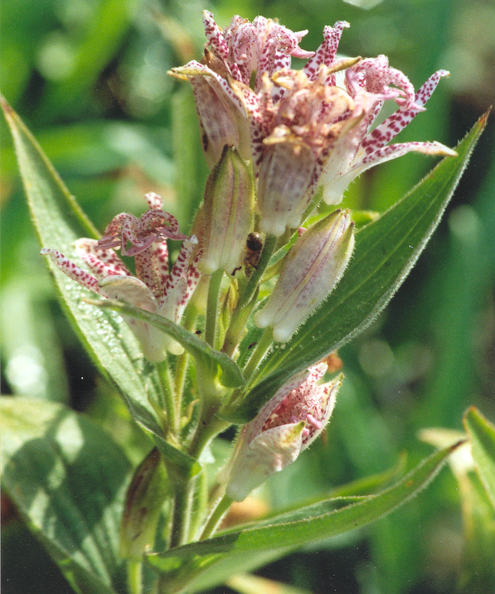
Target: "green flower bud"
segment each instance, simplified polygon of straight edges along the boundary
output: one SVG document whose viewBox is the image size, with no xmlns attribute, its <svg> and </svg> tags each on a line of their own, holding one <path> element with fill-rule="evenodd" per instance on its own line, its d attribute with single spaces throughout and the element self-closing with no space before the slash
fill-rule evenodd
<svg viewBox="0 0 495 594">
<path fill-rule="evenodd" d="M 140 559 L 144 551 L 154 543 L 156 529 L 162 506 L 169 488 L 165 467 L 158 449 L 154 448 L 137 469 L 128 489 L 122 518 L 121 531 L 120 552 L 123 557 L 129 559 Z"/>
<path fill-rule="evenodd" d="M 241 264 L 246 240 L 252 226 L 254 198 L 253 179 L 250 167 L 240 156 L 236 150 L 230 147 L 225 147 L 220 160 L 211 173 L 208 179 L 205 192 L 202 256 L 198 264 L 200 270 L 206 274 L 211 274 L 220 269 L 225 270 L 229 274 Z"/>
</svg>

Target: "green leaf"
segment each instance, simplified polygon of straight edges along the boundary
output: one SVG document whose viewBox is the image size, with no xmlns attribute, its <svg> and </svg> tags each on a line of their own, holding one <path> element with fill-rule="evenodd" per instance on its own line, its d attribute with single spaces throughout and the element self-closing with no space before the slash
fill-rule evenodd
<svg viewBox="0 0 495 594">
<path fill-rule="evenodd" d="M 436 227 L 468 163 L 471 154 L 485 126 L 488 114 L 484 115 L 456 148 L 458 156 L 443 159 L 423 181 L 379 218 L 357 232 L 355 252 L 341 281 L 321 307 L 303 323 L 297 332 L 288 343 L 275 346 L 259 367 L 256 378 L 260 382 L 252 389 L 239 409 L 228 411 L 221 416 L 233 422 L 246 422 L 253 418 L 261 407 L 289 377 L 318 361 L 363 331 L 385 307 L 411 270 Z"/>
<path fill-rule="evenodd" d="M 220 374 L 220 383 L 227 387 L 237 387 L 243 385 L 245 381 L 236 363 L 224 353 L 214 350 L 203 340 L 199 339 L 196 335 L 189 332 L 165 317 L 155 314 L 129 304 L 114 300 L 107 299 L 98 302 L 92 301 L 102 308 L 109 308 L 121 314 L 128 315 L 149 323 L 172 337 L 188 351 L 195 359 L 197 364 L 205 369 L 213 369 L 212 375 Z"/>
<path fill-rule="evenodd" d="M 284 552 L 321 539 L 337 535 L 362 527 L 392 511 L 416 494 L 430 482 L 453 451 L 464 442 L 461 442 L 437 452 L 425 460 L 411 472 L 393 486 L 374 496 L 351 499 L 352 503 L 338 509 L 334 509 L 344 502 L 340 499 L 331 499 L 272 517 L 254 526 L 161 553 L 148 556 L 150 564 L 160 571 L 168 572 L 172 569 L 178 570 L 173 582 L 174 586 L 187 584 L 189 593 L 223 582 L 238 567 L 237 571 L 255 567 L 259 564 L 263 552 L 268 553 Z"/>
<path fill-rule="evenodd" d="M 99 310 L 87 304 L 85 300 L 91 293 L 71 281 L 48 259 L 48 264 L 53 274 L 61 302 L 68 317 L 74 326 L 90 355 L 102 372 L 120 391 L 134 419 L 149 430 L 161 436 L 162 432 L 146 396 L 148 394 L 158 403 L 157 381 L 152 381 L 152 368 L 142 357 L 138 342 L 128 327 L 115 314 Z M 83 266 L 72 245 L 75 240 L 82 236 L 97 237 L 98 233 L 68 191 L 39 145 L 17 115 L 0 96 L 0 102 L 13 137 L 21 174 L 33 221 L 41 245 L 59 250 L 72 260 Z"/>
<path fill-rule="evenodd" d="M 2 460 L 2 486 L 27 522 L 29 527 L 46 548 L 76 592 L 91 594 L 111 594 L 125 591 L 125 567 L 118 554 L 120 521 L 128 478 L 131 468 L 125 454 L 109 435 L 86 418 L 57 403 L 23 398 L 4 397 L 0 399 Z"/>
<path fill-rule="evenodd" d="M 468 409 L 464 419 L 464 425 L 466 430 L 470 436 L 472 445 L 472 456 L 484 487 L 495 510 L 495 426 L 486 419 L 474 406 Z"/>
</svg>

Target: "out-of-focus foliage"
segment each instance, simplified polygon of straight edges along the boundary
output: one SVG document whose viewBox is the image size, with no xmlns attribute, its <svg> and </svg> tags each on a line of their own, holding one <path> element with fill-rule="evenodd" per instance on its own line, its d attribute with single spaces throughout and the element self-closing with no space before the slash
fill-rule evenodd
<svg viewBox="0 0 495 594">
<path fill-rule="evenodd" d="M 342 1 L 308 0 L 303 3 L 238 1 L 227 2 L 112 0 L 2 0 L 1 70 L 2 92 L 31 129 L 68 186 L 101 231 L 116 211 L 141 212 L 142 194 L 152 190 L 164 196 L 166 207 L 184 225 L 201 199 L 207 169 L 202 156 L 191 90 L 165 74 L 168 69 L 200 55 L 203 39 L 201 10 L 210 9 L 222 26 L 236 13 L 252 20 L 257 14 L 275 18 L 293 30 L 310 29 L 301 47 L 314 50 L 320 43 L 323 26 L 339 20 L 350 21 L 339 48 L 349 55 L 389 55 L 391 65 L 403 70 L 417 88 L 438 67 L 450 70 L 451 78 L 442 82 L 426 109 L 401 135 L 399 140 L 435 140 L 454 146 L 494 98 L 495 6 L 480 0 L 388 0 L 363 9 Z M 490 121 L 443 222 L 421 259 L 387 310 L 369 330 L 341 351 L 346 378 L 328 436 L 312 447 L 312 455 L 270 480 L 264 493 L 271 505 L 287 505 L 394 466 L 405 448 L 415 462 L 432 449 L 417 439 L 417 431 L 428 426 L 462 430 L 463 410 L 474 404 L 491 420 L 495 419 L 495 327 L 494 288 L 495 188 L 494 125 Z M 99 419 L 136 463 L 149 445 L 130 423 L 125 410 L 111 388 L 98 377 L 57 306 L 29 219 L 8 132 L 2 119 L 1 220 L 1 311 L 3 391 L 64 402 Z M 478 480 L 471 480 L 471 490 L 462 490 L 446 470 L 433 485 L 410 504 L 364 531 L 326 542 L 268 566 L 260 574 L 314 592 L 433 594 L 452 593 L 472 568 L 472 542 L 465 542 L 461 514 L 467 492 L 472 500 L 480 500 Z M 66 591 L 66 587 L 17 523 L 13 509 L 5 505 L 4 592 Z M 404 194 L 433 164 L 419 155 L 410 155 L 364 174 L 349 190 L 345 201 L 350 208 L 383 211 Z M 471 581 L 479 593 L 485 586 Z"/>
</svg>

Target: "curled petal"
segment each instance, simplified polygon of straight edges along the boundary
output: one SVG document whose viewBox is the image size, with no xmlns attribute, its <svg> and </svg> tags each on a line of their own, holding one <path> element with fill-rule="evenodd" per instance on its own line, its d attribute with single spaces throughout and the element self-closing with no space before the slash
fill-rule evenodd
<svg viewBox="0 0 495 594">
<path fill-rule="evenodd" d="M 113 249 L 104 249 L 100 248 L 97 240 L 83 238 L 76 241 L 74 245 L 78 254 L 88 265 L 98 278 L 103 278 L 111 275 L 132 276 L 130 272 L 118 256 Z"/>
<path fill-rule="evenodd" d="M 420 111 L 415 108 L 409 108 L 405 107 L 399 109 L 373 130 L 368 135 L 362 142 L 362 147 L 366 150 L 370 145 L 374 146 L 373 150 L 380 148 L 389 142 L 413 120 Z M 442 78 L 450 75 L 447 70 L 439 70 L 432 75 L 423 85 L 415 95 L 414 106 L 424 106 L 431 96 Z"/>
<path fill-rule="evenodd" d="M 329 183 L 324 188 L 324 199 L 327 204 L 336 204 L 340 201 L 345 190 L 353 180 L 366 170 L 379 164 L 402 156 L 410 152 L 416 152 L 429 155 L 448 156 L 456 156 L 457 153 L 448 147 L 438 142 L 410 142 L 383 146 L 384 147 L 364 155 L 362 154 L 358 156 L 352 166 L 345 173 L 338 175 Z"/>
<path fill-rule="evenodd" d="M 145 194 L 145 199 L 148 205 L 149 209 L 158 210 L 162 210 L 162 200 L 161 196 L 153 192 L 152 192 Z"/>
<path fill-rule="evenodd" d="M 306 64 L 303 70 L 311 80 L 315 78 L 322 63 L 328 67 L 332 66 L 336 58 L 337 51 L 339 42 L 344 29 L 350 26 L 346 21 L 338 21 L 333 27 L 325 26 L 323 34 L 324 36 L 324 40 L 311 59 Z M 332 86 L 336 84 L 334 79 L 329 82 Z"/>
<path fill-rule="evenodd" d="M 200 257 L 199 252 L 193 260 L 193 254 L 197 245 L 197 240 L 194 235 L 184 242 L 176 261 L 167 280 L 165 287 L 163 296 L 159 304 L 159 313 L 174 322 L 178 323 L 200 279 L 201 275 L 198 268 L 198 261 Z M 181 354 L 184 350 L 177 342 L 170 339 L 167 342 L 167 348 L 174 354 Z"/>
</svg>

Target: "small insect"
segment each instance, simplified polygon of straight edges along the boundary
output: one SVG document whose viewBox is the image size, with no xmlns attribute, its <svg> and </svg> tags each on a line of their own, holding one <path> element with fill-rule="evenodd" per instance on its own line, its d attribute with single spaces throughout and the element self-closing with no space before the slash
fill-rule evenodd
<svg viewBox="0 0 495 594">
<path fill-rule="evenodd" d="M 260 256 L 263 246 L 261 235 L 257 233 L 253 232 L 248 235 L 246 242 L 245 249 L 244 265 L 248 270 L 251 266 L 256 269 Z"/>
</svg>

